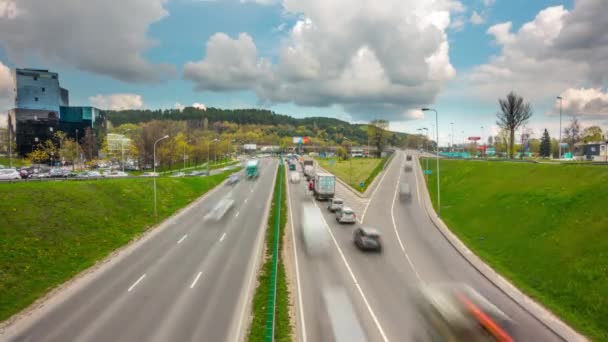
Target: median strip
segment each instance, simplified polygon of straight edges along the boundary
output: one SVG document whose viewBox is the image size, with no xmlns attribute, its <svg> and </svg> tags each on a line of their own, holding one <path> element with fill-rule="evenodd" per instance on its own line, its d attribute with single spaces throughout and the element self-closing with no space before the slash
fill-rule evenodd
<svg viewBox="0 0 608 342">
<path fill-rule="evenodd" d="M 288 304 L 289 298 L 284 262 L 281 256 L 286 220 L 286 212 L 287 208 L 286 193 L 283 180 L 285 175 L 285 166 L 281 163 L 275 180 L 273 201 L 267 225 L 265 239 L 266 243 L 263 264 L 258 275 L 258 285 L 253 299 L 252 320 L 247 339 L 249 341 L 292 341 L 292 325 L 290 321 Z"/>
</svg>

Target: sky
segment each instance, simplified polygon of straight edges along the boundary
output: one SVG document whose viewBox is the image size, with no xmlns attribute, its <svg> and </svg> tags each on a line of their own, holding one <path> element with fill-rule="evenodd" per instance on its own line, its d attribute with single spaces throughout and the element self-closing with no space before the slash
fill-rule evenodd
<svg viewBox="0 0 608 342">
<path fill-rule="evenodd" d="M 0 0 L 0 114 L 12 107 L 10 68 L 21 67 L 44 68 L 59 72 L 61 85 L 70 90 L 71 105 L 93 105 L 103 109 L 207 107 L 234 108 L 264 108 L 296 117 L 313 116 L 335 117 L 351 122 L 366 122 L 373 119 L 388 119 L 392 130 L 414 133 L 421 128 L 435 129 L 435 112 L 421 112 L 422 107 L 431 107 L 438 111 L 440 143 L 459 142 L 466 137 L 495 135 L 498 100 L 513 90 L 531 104 L 534 114 L 527 126 L 539 137 L 545 127 L 553 137 L 559 133 L 559 103 L 555 98 L 561 95 L 564 126 L 575 115 L 585 126 L 598 125 L 608 131 L 608 18 L 605 14 L 606 0 L 331 0 L 109 0 L 105 1 L 39 0 Z"/>
</svg>

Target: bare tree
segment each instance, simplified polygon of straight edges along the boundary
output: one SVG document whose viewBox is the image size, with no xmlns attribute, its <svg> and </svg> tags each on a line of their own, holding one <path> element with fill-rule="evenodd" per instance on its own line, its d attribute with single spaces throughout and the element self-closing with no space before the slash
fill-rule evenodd
<svg viewBox="0 0 608 342">
<path fill-rule="evenodd" d="M 509 147 L 508 154 L 510 158 L 513 158 L 513 149 L 515 136 L 515 132 L 521 125 L 526 123 L 532 116 L 533 112 L 529 103 L 524 103 L 523 97 L 519 96 L 513 92 L 510 92 L 505 99 L 499 99 L 500 111 L 497 115 L 497 125 L 509 132 Z"/>
<path fill-rule="evenodd" d="M 570 150 L 574 155 L 574 145 L 581 140 L 581 134 L 582 130 L 580 124 L 580 123 L 576 117 L 572 117 L 569 126 L 565 127 L 563 132 L 565 137 L 564 136 L 564 140 L 568 142 Z"/>
</svg>

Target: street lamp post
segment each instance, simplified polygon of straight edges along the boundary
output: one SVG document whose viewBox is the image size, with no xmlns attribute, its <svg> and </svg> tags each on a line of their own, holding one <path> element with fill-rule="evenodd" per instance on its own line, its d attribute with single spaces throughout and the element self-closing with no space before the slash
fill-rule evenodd
<svg viewBox="0 0 608 342">
<path fill-rule="evenodd" d="M 440 201 L 440 175 L 439 154 L 439 150 L 438 123 L 438 114 L 436 110 L 435 109 L 427 108 L 422 108 L 422 111 L 431 111 L 435 112 L 436 118 L 436 156 L 437 178 L 437 213 L 439 217 L 440 215 L 440 210 L 441 206 Z"/>
<path fill-rule="evenodd" d="M 157 193 L 156 180 L 157 176 L 156 169 L 156 153 L 155 155 L 156 148 L 156 144 L 162 140 L 169 138 L 169 135 L 165 135 L 154 142 L 153 149 L 153 166 L 154 174 L 153 172 L 154 180 L 154 211 L 155 219 L 157 219 Z"/>
<path fill-rule="evenodd" d="M 351 140 L 346 137 L 343 139 L 348 141 L 350 145 L 350 149 L 348 153 L 351 154 L 348 156 L 349 160 L 349 183 L 352 187 L 352 140 Z"/>
<path fill-rule="evenodd" d="M 483 137 L 484 139 L 484 126 L 481 126 L 481 134 L 480 141 L 483 147 L 481 152 L 482 158 L 485 154 L 485 143 Z"/>
<path fill-rule="evenodd" d="M 452 130 L 451 137 L 451 151 L 454 152 L 454 122 L 449 123 L 451 124 L 451 132 Z"/>
<path fill-rule="evenodd" d="M 558 154 L 558 159 L 561 159 L 561 155 L 562 155 L 561 151 L 562 145 L 562 100 L 563 100 L 561 96 L 558 96 L 557 98 L 560 102 L 560 114 L 559 133 L 559 140 L 558 147 L 559 145 Z"/>
<path fill-rule="evenodd" d="M 208 147 L 207 164 L 207 175 L 210 175 L 210 146 L 211 142 L 216 142 L 219 140 L 216 138 L 214 139 L 208 143 Z"/>
</svg>

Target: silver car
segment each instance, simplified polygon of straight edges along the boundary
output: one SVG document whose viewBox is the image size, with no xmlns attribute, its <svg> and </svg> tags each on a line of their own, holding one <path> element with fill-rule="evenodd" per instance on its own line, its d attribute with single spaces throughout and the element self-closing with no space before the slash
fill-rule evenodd
<svg viewBox="0 0 608 342">
<path fill-rule="evenodd" d="M 331 212 L 335 212 L 339 209 L 340 209 L 344 206 L 344 202 L 343 199 L 339 198 L 333 198 L 328 206 L 328 210 Z"/>
<path fill-rule="evenodd" d="M 348 207 L 343 207 L 336 210 L 336 221 L 340 223 L 349 223 L 353 224 L 356 223 L 356 215 L 352 209 Z"/>
</svg>

